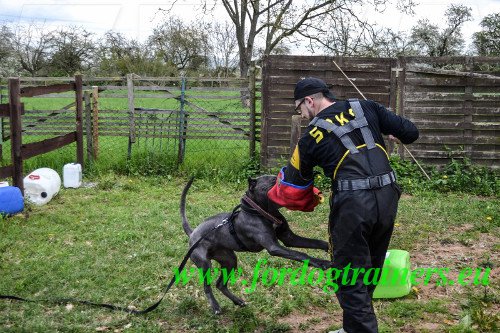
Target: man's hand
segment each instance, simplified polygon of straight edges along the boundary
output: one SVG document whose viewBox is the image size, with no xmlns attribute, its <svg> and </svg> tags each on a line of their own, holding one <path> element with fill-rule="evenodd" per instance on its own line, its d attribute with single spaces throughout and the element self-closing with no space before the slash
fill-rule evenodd
<svg viewBox="0 0 500 333">
<path fill-rule="evenodd" d="M 401 144 L 401 141 L 392 135 L 389 135 L 388 138 L 389 140 L 399 144 Z"/>
<path fill-rule="evenodd" d="M 313 186 L 313 191 L 315 198 L 316 199 L 318 203 L 323 203 L 324 201 L 324 197 L 322 193 L 318 188 L 314 187 Z"/>
</svg>

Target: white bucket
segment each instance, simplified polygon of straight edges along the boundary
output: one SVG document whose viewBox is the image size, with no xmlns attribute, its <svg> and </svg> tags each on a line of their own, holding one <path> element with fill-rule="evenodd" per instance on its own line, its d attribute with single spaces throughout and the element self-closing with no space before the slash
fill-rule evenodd
<svg viewBox="0 0 500 333">
<path fill-rule="evenodd" d="M 63 184 L 65 188 L 77 188 L 81 186 L 82 182 L 82 169 L 80 164 L 76 163 L 72 163 L 64 165 L 63 170 Z"/>
<path fill-rule="evenodd" d="M 60 176 L 55 170 L 48 168 L 41 168 L 35 170 L 24 178 L 25 198 L 36 205 L 43 205 L 50 201 L 60 190 L 61 182 Z"/>
</svg>

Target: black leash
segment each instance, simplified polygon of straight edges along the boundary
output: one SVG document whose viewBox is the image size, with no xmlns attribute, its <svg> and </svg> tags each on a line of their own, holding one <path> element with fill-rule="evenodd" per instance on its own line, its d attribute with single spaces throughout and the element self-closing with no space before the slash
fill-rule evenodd
<svg viewBox="0 0 500 333">
<path fill-rule="evenodd" d="M 131 308 L 118 306 L 105 303 L 99 303 L 71 298 L 49 299 L 41 299 L 33 300 L 11 295 L 0 295 L 0 299 L 7 299 L 26 302 L 48 303 L 62 305 L 69 303 L 73 303 L 86 305 L 94 307 L 103 307 L 115 311 L 122 311 L 128 313 L 139 315 L 140 314 L 145 314 L 156 309 L 162 301 L 167 293 L 174 284 L 176 280 L 176 276 L 174 275 L 167 286 L 162 293 L 158 301 L 144 310 L 136 310 Z M 184 268 L 191 254 L 201 241 L 207 237 L 210 233 L 231 222 L 233 217 L 237 214 L 238 205 L 233 211 L 230 216 L 214 227 L 194 243 L 189 249 L 177 270 L 180 274 Z"/>
</svg>

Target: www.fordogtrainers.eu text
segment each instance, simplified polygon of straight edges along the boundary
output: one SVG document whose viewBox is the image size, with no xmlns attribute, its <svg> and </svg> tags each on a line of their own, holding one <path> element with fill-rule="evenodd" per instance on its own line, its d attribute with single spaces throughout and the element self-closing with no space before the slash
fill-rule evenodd
<svg viewBox="0 0 500 333">
<path fill-rule="evenodd" d="M 433 280 L 437 287 L 457 284 L 462 286 L 471 285 L 489 285 L 489 275 L 492 268 L 472 268 L 468 267 L 460 269 L 456 280 L 450 278 L 452 270 L 448 268 L 418 268 L 411 270 L 407 269 L 383 268 L 372 268 L 366 269 L 353 267 L 349 264 L 341 269 L 331 268 L 324 270 L 319 268 L 309 267 L 309 260 L 304 260 L 301 268 L 277 268 L 266 266 L 267 260 L 262 258 L 256 263 L 251 279 L 246 279 L 242 268 L 228 270 L 224 268 L 212 268 L 208 270 L 194 267 L 180 271 L 175 270 L 175 284 L 185 285 L 193 279 L 201 284 L 211 284 L 219 279 L 226 284 L 234 285 L 239 283 L 243 286 L 248 286 L 243 290 L 247 293 L 253 293 L 259 284 L 265 287 L 276 285 L 283 285 L 287 283 L 291 285 L 307 285 L 321 287 L 324 292 L 329 294 L 337 291 L 340 285 L 354 285 L 357 278 L 362 278 L 364 285 L 400 285 L 409 279 L 412 286 L 427 285 Z"/>
</svg>

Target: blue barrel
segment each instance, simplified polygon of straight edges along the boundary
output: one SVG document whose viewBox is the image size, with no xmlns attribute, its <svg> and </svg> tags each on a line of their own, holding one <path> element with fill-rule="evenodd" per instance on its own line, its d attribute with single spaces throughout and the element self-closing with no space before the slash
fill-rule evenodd
<svg viewBox="0 0 500 333">
<path fill-rule="evenodd" d="M 0 214 L 10 216 L 18 213 L 23 211 L 24 207 L 24 200 L 21 192 L 18 187 L 10 186 L 0 187 Z"/>
</svg>

